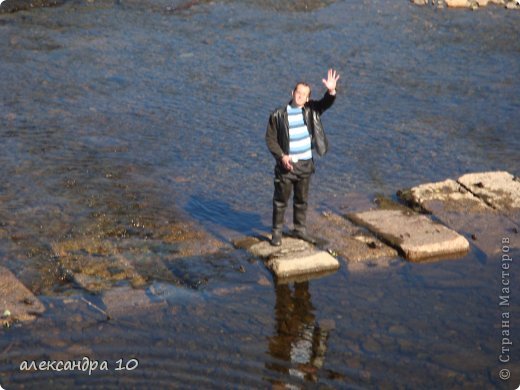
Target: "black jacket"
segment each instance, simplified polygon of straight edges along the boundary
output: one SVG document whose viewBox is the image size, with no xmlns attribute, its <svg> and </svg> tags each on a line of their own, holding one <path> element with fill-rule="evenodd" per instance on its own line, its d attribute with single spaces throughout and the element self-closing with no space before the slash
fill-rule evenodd
<svg viewBox="0 0 520 390">
<path fill-rule="evenodd" d="M 303 115 L 304 121 L 310 133 L 312 146 L 321 157 L 328 151 L 328 142 L 322 125 L 320 116 L 326 110 L 331 107 L 335 100 L 335 96 L 331 95 L 327 92 L 320 101 L 312 100 L 305 104 L 303 108 Z M 275 159 L 279 162 L 283 155 L 289 154 L 289 131 L 288 118 L 286 105 L 274 111 L 270 116 L 265 136 L 267 147 Z"/>
</svg>

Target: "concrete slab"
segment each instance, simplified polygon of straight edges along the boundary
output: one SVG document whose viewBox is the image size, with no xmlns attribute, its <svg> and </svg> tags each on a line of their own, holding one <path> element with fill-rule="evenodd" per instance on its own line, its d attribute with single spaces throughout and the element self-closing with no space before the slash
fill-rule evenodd
<svg viewBox="0 0 520 390">
<path fill-rule="evenodd" d="M 326 238 L 328 242 L 325 248 L 329 251 L 344 258 L 349 262 L 361 262 L 378 259 L 393 258 L 398 256 L 396 250 L 384 243 L 369 232 L 355 225 L 346 218 L 331 211 L 323 211 L 317 216 L 313 218 L 313 230 L 318 231 Z"/>
<path fill-rule="evenodd" d="M 489 206 L 481 199 L 477 197 L 456 181 L 450 179 L 440 182 L 422 184 L 409 190 L 399 191 L 398 195 L 408 203 L 418 206 L 423 210 L 433 214 L 443 224 L 465 236 L 474 246 L 487 256 L 495 255 L 501 251 L 500 243 L 502 238 L 514 236 L 519 230 L 511 218 L 512 212 L 504 213 Z"/>
<path fill-rule="evenodd" d="M 318 250 L 312 244 L 298 239 L 286 236 L 282 237 L 282 245 L 278 247 L 271 246 L 269 242 L 270 236 L 263 237 L 248 237 L 235 241 L 234 245 L 239 248 L 245 249 L 253 255 L 264 259 L 266 267 L 279 279 L 297 278 L 300 280 L 318 277 L 325 273 L 337 270 L 339 266 L 338 260 L 327 252 Z"/>
<path fill-rule="evenodd" d="M 414 187 L 409 190 L 399 191 L 398 196 L 405 201 L 414 206 L 418 206 L 423 210 L 432 213 L 436 202 L 442 202 L 444 208 L 458 211 L 473 212 L 485 210 L 490 210 L 489 206 L 460 184 L 451 179 L 439 182 L 422 184 Z"/>
<path fill-rule="evenodd" d="M 348 262 L 360 262 L 369 260 L 394 258 L 398 256 L 397 251 L 384 243 L 365 229 L 355 225 L 345 217 L 330 210 L 324 211 L 308 210 L 308 220 L 311 227 L 310 231 L 313 236 L 317 236 L 321 242 L 317 244 L 319 248 L 336 256 L 340 256 Z M 313 249 L 312 245 L 300 240 L 286 236 L 283 237 L 283 247 L 274 247 L 269 244 L 269 236 L 261 237 L 246 237 L 234 241 L 235 247 L 245 249 L 256 256 L 264 258 L 279 254 L 308 250 Z M 355 207 L 355 210 L 363 210 L 372 205 L 363 198 L 363 208 Z"/>
<path fill-rule="evenodd" d="M 269 241 L 266 240 L 260 241 L 249 247 L 248 251 L 255 256 L 263 258 L 269 258 L 273 256 L 279 256 L 289 255 L 293 253 L 298 253 L 306 251 L 312 251 L 314 247 L 309 243 L 302 240 L 290 237 L 283 236 L 282 241 L 282 245 L 278 247 L 272 246 Z"/>
<path fill-rule="evenodd" d="M 2 318 L 2 322 L 9 323 L 16 320 L 21 321 L 29 321 L 33 320 L 39 315 L 44 312 L 44 306 L 36 296 L 19 281 L 13 273 L 3 266 L 0 266 L 0 315 Z"/>
<path fill-rule="evenodd" d="M 469 250 L 469 243 L 463 236 L 439 223 L 435 223 L 424 215 L 398 210 L 373 210 L 348 215 L 349 219 L 358 224 L 365 227 L 388 243 L 402 252 L 406 259 L 413 261 L 419 261 L 436 257 L 442 257 L 465 253 Z"/>
<path fill-rule="evenodd" d="M 487 172 L 467 174 L 458 178 L 458 182 L 493 208 L 506 212 L 514 210 L 518 211 L 520 208 L 520 180 L 516 177 L 509 173 L 504 171 L 498 171 L 494 172 Z"/>
<path fill-rule="evenodd" d="M 267 261 L 267 266 L 279 279 L 289 278 L 314 273 L 320 273 L 337 270 L 339 268 L 339 264 L 338 260 L 325 251 L 316 251 L 315 252 L 305 253 L 296 253 L 281 257 L 275 257 Z"/>
</svg>

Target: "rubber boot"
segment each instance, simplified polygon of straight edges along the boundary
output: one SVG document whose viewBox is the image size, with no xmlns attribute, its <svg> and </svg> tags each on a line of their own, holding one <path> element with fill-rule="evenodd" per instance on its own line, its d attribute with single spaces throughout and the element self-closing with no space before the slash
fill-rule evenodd
<svg viewBox="0 0 520 390">
<path fill-rule="evenodd" d="M 292 189 L 292 183 L 288 180 L 284 180 L 284 178 L 279 176 L 275 176 L 274 185 L 273 207 L 272 226 L 272 237 L 271 244 L 274 246 L 281 246 L 282 233 L 284 224 L 284 219 L 285 213 Z"/>
<path fill-rule="evenodd" d="M 285 207 L 275 204 L 278 202 L 273 202 L 273 206 L 272 229 L 272 234 L 271 245 L 276 246 L 281 246 L 282 232 L 284 224 Z"/>
<path fill-rule="evenodd" d="M 306 220 L 308 201 L 309 178 L 302 178 L 294 183 L 293 210 L 293 224 L 295 232 L 306 233 Z"/>
<path fill-rule="evenodd" d="M 308 200 L 309 178 L 304 178 L 295 184 L 294 192 L 293 207 L 293 224 L 294 228 L 293 235 L 296 237 L 311 243 L 314 244 L 316 243 L 316 239 L 308 234 L 306 226 L 306 220 Z"/>
</svg>

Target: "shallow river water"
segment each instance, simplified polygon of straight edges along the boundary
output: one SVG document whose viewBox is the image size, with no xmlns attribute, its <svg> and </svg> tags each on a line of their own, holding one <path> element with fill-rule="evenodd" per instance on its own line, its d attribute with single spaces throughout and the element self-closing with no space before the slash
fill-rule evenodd
<svg viewBox="0 0 520 390">
<path fill-rule="evenodd" d="M 316 209 L 348 210 L 350 198 L 393 197 L 396 190 L 425 182 L 455 178 L 470 171 L 503 170 L 520 175 L 520 13 L 492 6 L 475 12 L 414 6 L 408 1 L 173 1 L 115 1 L 69 2 L 62 6 L 0 15 L 0 261 L 38 295 L 48 310 L 33 323 L 0 330 L 0 385 L 6 388 L 230 388 L 515 388 L 520 382 L 518 353 L 508 366 L 513 376 L 508 382 L 499 379 L 501 342 L 499 241 L 496 256 L 485 256 L 474 250 L 462 258 L 423 264 L 396 260 L 358 272 L 349 272 L 345 264 L 333 275 L 303 283 L 277 285 L 261 262 L 230 246 L 234 237 L 270 230 L 273 161 L 263 141 L 269 112 L 287 102 L 297 80 L 309 80 L 316 98 L 324 92 L 320 80 L 332 66 L 342 74 L 336 104 L 322 117 L 332 149 L 320 160 L 311 187 L 311 205 Z M 76 259 L 120 253 L 141 263 L 148 291 L 161 291 L 161 307 L 127 312 L 107 321 L 100 296 L 83 291 L 68 280 L 56 257 L 73 251 Z M 86 356 L 93 361 L 108 361 L 108 370 L 85 371 L 19 370 L 22 361 L 77 360 Z M 186 237 L 206 241 L 209 248 L 181 250 L 172 235 L 180 225 Z M 147 265 L 163 262 L 173 278 Z M 518 232 L 509 237 L 518 259 Z M 518 293 L 519 273 L 514 271 L 510 282 Z"/>
</svg>

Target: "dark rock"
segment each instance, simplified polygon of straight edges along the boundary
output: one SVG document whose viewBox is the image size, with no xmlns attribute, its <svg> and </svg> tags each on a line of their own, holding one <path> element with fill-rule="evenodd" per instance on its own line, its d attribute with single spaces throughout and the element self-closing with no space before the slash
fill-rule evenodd
<svg viewBox="0 0 520 390">
<path fill-rule="evenodd" d="M 0 6 L 0 13 L 11 13 L 24 10 L 28 10 L 34 8 L 46 7 L 59 6 L 65 4 L 66 0 L 5 0 Z"/>
</svg>

